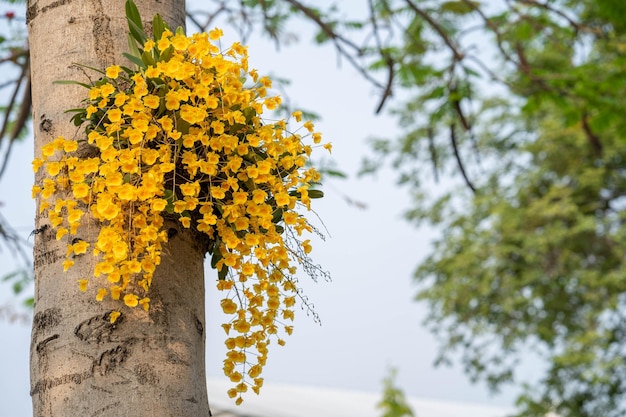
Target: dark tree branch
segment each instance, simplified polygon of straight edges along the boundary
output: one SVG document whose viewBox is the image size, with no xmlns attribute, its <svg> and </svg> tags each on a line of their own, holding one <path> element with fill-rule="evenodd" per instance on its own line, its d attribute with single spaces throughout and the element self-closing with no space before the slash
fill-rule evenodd
<svg viewBox="0 0 626 417">
<path fill-rule="evenodd" d="M 433 173 L 435 182 L 439 183 L 439 175 L 438 162 L 437 157 L 438 159 L 437 150 L 434 141 L 434 130 L 430 125 L 427 129 L 427 133 L 429 149 L 433 169 Z"/>
<path fill-rule="evenodd" d="M 473 184 L 470 180 L 465 170 L 459 151 L 456 137 L 455 124 L 451 122 L 450 127 L 450 138 L 456 161 L 463 178 L 466 184 L 471 190 L 475 195 L 476 189 Z"/>
<path fill-rule="evenodd" d="M 26 123 L 31 113 L 31 106 L 32 102 L 31 91 L 31 82 L 30 75 L 29 72 L 26 76 L 26 85 L 24 90 L 17 117 L 14 122 L 13 128 L 10 135 L 8 144 L 0 170 L 0 178 L 2 177 L 8 164 L 13 146 L 18 136 L 26 127 Z"/>
<path fill-rule="evenodd" d="M 321 19 L 319 15 L 312 9 L 296 0 L 284 0 L 305 15 L 319 27 L 332 41 L 339 55 L 345 58 L 362 76 L 376 87 L 384 91 L 386 90 L 386 87 L 368 73 L 366 68 L 365 68 L 356 61 L 355 57 L 346 50 L 343 45 L 353 50 L 356 56 L 361 56 L 363 53 L 363 49 L 356 45 L 356 44 L 335 32 L 333 28 Z"/>
<path fill-rule="evenodd" d="M 4 137 L 7 131 L 10 121 L 10 117 L 13 110 L 16 105 L 16 102 L 19 91 L 23 81 L 28 77 L 28 62 L 21 65 L 21 72 L 19 77 L 15 83 L 15 87 L 5 110 L 4 120 L 1 128 L 0 129 L 0 143 L 2 143 Z"/>
<path fill-rule="evenodd" d="M 395 62 L 389 53 L 385 52 L 382 45 L 382 41 L 380 38 L 380 32 L 374 9 L 373 0 L 369 0 L 370 18 L 376 43 L 377 49 L 380 54 L 384 59 L 387 66 L 387 71 L 388 75 L 387 82 L 378 106 L 377 107 L 375 113 L 379 115 L 388 97 L 392 96 L 392 88 L 395 75 Z"/>
<path fill-rule="evenodd" d="M 598 157 L 602 156 L 603 150 L 603 146 L 599 138 L 592 130 L 588 122 L 588 113 L 585 111 L 583 111 L 582 118 L 581 122 L 583 130 L 588 140 L 595 152 Z"/>
<path fill-rule="evenodd" d="M 426 21 L 438 34 L 451 51 L 454 57 L 455 61 L 462 61 L 465 55 L 460 49 L 458 45 L 451 39 L 445 31 L 443 27 L 437 22 L 425 11 L 421 9 L 414 3 L 410 0 L 404 0 L 407 4 L 412 10 Z"/>
<path fill-rule="evenodd" d="M 576 32 L 586 31 L 588 32 L 597 33 L 597 31 L 591 29 L 586 26 L 579 23 L 575 21 L 561 10 L 557 9 L 546 2 L 541 2 L 534 0 L 515 0 L 519 3 L 542 8 L 548 11 L 557 15 L 565 20 L 573 27 Z"/>
</svg>

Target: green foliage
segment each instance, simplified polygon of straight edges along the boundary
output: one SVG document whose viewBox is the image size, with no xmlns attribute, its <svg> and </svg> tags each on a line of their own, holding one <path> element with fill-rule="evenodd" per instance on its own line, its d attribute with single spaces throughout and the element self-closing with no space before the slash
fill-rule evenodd
<svg viewBox="0 0 626 417">
<path fill-rule="evenodd" d="M 2 282 L 10 283 L 13 291 L 16 296 L 23 295 L 24 291 L 32 284 L 33 278 L 32 267 L 26 267 L 17 269 L 1 277 L 0 280 Z M 26 307 L 31 308 L 34 303 L 34 298 L 30 296 L 22 300 L 22 304 Z"/>
<path fill-rule="evenodd" d="M 382 417 L 414 417 L 415 415 L 406 400 L 403 391 L 395 385 L 395 380 L 397 373 L 397 369 L 391 369 L 388 376 L 383 381 L 383 397 L 376 407 L 383 411 Z"/>
<path fill-rule="evenodd" d="M 623 24 L 626 18 L 622 3 L 613 1 L 553 2 L 526 0 L 487 6 L 471 2 L 385 2 L 389 14 L 406 18 L 407 36 L 394 49 L 398 82 L 411 97 L 394 111 L 406 133 L 399 140 L 379 139 L 373 142 L 379 158 L 391 159 L 399 174 L 399 179 L 417 198 L 406 216 L 410 221 L 436 224 L 443 232 L 432 252 L 415 272 L 421 289 L 417 298 L 431 306 L 427 323 L 444 343 L 438 363 L 447 363 L 458 353 L 471 380 L 484 381 L 495 391 L 507 383 L 515 383 L 518 362 L 531 349 L 546 360 L 547 371 L 517 399 L 521 415 L 542 417 L 551 412 L 567 417 L 618 416 L 625 414 L 626 372 L 624 305 L 626 290 L 624 205 L 626 193 L 625 123 L 622 114 L 626 95 Z M 433 195 L 429 180 L 453 171 L 461 184 L 444 194 Z M 478 24 L 482 25 L 479 42 L 490 40 L 487 59 L 464 37 L 465 30 Z M 373 65 L 383 67 L 384 56 Z M 365 168 L 381 165 L 370 161 Z"/>
</svg>

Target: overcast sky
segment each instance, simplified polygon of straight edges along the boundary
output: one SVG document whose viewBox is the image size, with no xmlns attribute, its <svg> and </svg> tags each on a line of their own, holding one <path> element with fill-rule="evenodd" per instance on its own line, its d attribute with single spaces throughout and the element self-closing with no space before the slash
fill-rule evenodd
<svg viewBox="0 0 626 417">
<path fill-rule="evenodd" d="M 434 369 L 432 365 L 437 349 L 436 340 L 420 325 L 425 313 L 425 307 L 414 302 L 415 288 L 412 282 L 412 271 L 430 249 L 429 242 L 434 235 L 432 231 L 414 228 L 402 219 L 402 212 L 409 207 L 410 201 L 406 191 L 396 186 L 393 170 L 384 170 L 375 178 L 357 179 L 355 175 L 362 158 L 368 151 L 366 139 L 372 136 L 396 137 L 398 131 L 392 118 L 373 115 L 378 99 L 371 87 L 345 63 L 339 68 L 333 49 L 310 46 L 307 36 L 302 34 L 300 43 L 276 51 L 272 43 L 263 39 L 249 40 L 250 65 L 263 73 L 272 73 L 291 80 L 288 92 L 293 103 L 315 111 L 324 119 L 315 125 L 333 145 L 333 157 L 340 168 L 352 177 L 345 181 L 329 181 L 325 188 L 326 198 L 314 201 L 314 208 L 323 220 L 330 234 L 326 242 L 314 245 L 313 258 L 331 272 L 333 281 L 313 283 L 305 275 L 299 279 L 322 321 L 321 327 L 303 312 L 297 311 L 294 335 L 287 338 L 286 347 L 272 349 L 264 375 L 266 382 L 288 383 L 381 392 L 381 381 L 390 366 L 399 369 L 397 383 L 409 395 L 452 401 L 465 401 L 496 405 L 512 405 L 515 391 L 507 390 L 496 397 L 491 397 L 484 386 L 471 386 L 460 367 Z M 0 321 L 0 395 L 4 416 L 31 416 L 28 375 L 29 325 Z M 9 169 L 0 183 L 1 213 L 26 236 L 33 229 L 34 203 L 30 200 L 32 143 L 30 138 L 15 150 Z M 207 372 L 210 377 L 220 377 L 225 350 L 223 346 L 222 315 L 218 303 L 220 294 L 214 289 L 215 273 L 207 267 Z M 0 282 L 0 306 L 14 301 L 9 286 Z M 343 194 L 368 205 L 365 211 L 345 203 Z"/>
</svg>

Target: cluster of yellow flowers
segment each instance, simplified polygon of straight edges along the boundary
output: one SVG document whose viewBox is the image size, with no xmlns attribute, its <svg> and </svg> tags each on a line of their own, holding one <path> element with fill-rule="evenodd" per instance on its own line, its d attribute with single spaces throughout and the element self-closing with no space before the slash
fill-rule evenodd
<svg viewBox="0 0 626 417">
<path fill-rule="evenodd" d="M 87 138 L 74 140 L 60 137 L 42 147 L 41 156 L 33 161 L 34 172 L 44 169 L 41 182 L 33 187 L 33 196 L 41 196 L 40 208 L 56 231 L 56 239 L 68 239 L 64 271 L 72 266 L 77 256 L 91 248 L 98 260 L 92 277 L 79 280 L 80 290 L 87 291 L 89 281 L 97 281 L 97 301 L 110 297 L 128 306 L 149 309 L 148 291 L 169 235 L 164 228 L 165 218 L 177 219 L 183 227 L 208 237 L 212 266 L 219 271 L 218 288 L 227 294 L 220 305 L 233 319 L 223 326 L 228 336 L 226 343 L 229 350 L 224 365 L 225 374 L 237 385 L 228 392 L 239 404 L 249 385 L 257 394 L 264 380 L 259 376 L 267 358 L 267 347 L 280 329 L 290 334 L 293 328 L 283 323 L 293 320 L 297 290 L 293 277 L 298 263 L 307 263 L 311 244 L 302 234 L 313 229 L 297 207 L 310 208 L 310 199 L 322 195 L 312 187 L 320 180 L 320 174 L 307 164 L 313 146 L 331 147 L 321 143 L 321 137 L 309 120 L 299 128 L 305 135 L 289 132 L 285 119 L 269 123 L 260 118 L 265 109 L 274 110 L 280 105 L 280 98 L 266 95 L 272 81 L 248 68 L 247 48 L 237 43 L 223 51 L 213 43 L 223 35 L 220 29 L 189 36 L 165 29 L 158 38 L 146 40 L 140 55 L 143 65 L 136 72 L 114 65 L 105 70 L 102 78 L 90 86 L 89 95 L 74 121 L 87 123 Z M 87 214 L 100 223 L 98 238 L 73 239 Z M 302 112 L 293 112 L 292 117 L 300 124 Z M 110 317 L 113 323 L 122 313 L 115 311 Z M 304 136 L 311 139 L 312 145 L 303 144 Z"/>
</svg>

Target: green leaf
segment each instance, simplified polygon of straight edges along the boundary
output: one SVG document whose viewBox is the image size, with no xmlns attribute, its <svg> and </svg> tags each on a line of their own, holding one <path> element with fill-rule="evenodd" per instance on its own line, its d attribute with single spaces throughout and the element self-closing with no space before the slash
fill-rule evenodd
<svg viewBox="0 0 626 417">
<path fill-rule="evenodd" d="M 153 30 L 153 38 L 155 42 L 161 39 L 163 33 L 168 26 L 165 23 L 162 18 L 159 14 L 156 14 L 153 19 L 152 32 Z"/>
<path fill-rule="evenodd" d="M 3 276 L 2 279 L 2 281 L 6 281 L 5 282 L 15 278 L 17 275 L 21 274 L 22 271 L 21 270 L 17 270 Z"/>
<path fill-rule="evenodd" d="M 470 13 L 475 9 L 475 7 L 479 6 L 479 3 L 474 1 L 472 2 L 460 1 L 446 1 L 441 4 L 440 9 L 443 12 L 454 13 L 452 14 L 462 15 Z"/>
<path fill-rule="evenodd" d="M 82 112 L 81 113 L 77 113 L 69 120 L 77 127 L 83 124 L 86 119 L 86 112 Z"/>
<path fill-rule="evenodd" d="M 322 190 L 315 189 L 311 189 L 309 190 L 308 191 L 308 197 L 314 199 L 321 198 L 325 195 L 324 194 Z"/>
<path fill-rule="evenodd" d="M 150 66 L 155 64 L 155 61 L 153 56 L 151 52 L 145 51 L 141 54 L 142 63 L 143 62 L 146 66 Z"/>
<path fill-rule="evenodd" d="M 64 113 L 84 113 L 86 112 L 84 108 L 74 108 L 66 110 L 65 109 Z"/>
<path fill-rule="evenodd" d="M 161 51 L 159 57 L 158 61 L 161 62 L 167 62 L 173 56 L 174 50 L 173 46 L 170 45 L 168 48 L 163 51 Z"/>
<path fill-rule="evenodd" d="M 167 202 L 167 205 L 165 209 L 167 213 L 172 214 L 174 213 L 174 203 L 176 200 L 176 196 L 171 189 L 165 189 L 164 192 L 164 198 Z"/>
<path fill-rule="evenodd" d="M 227 276 L 229 268 L 227 266 L 223 266 L 221 270 L 219 271 L 218 272 L 218 279 L 221 280 L 225 280 Z"/>
<path fill-rule="evenodd" d="M 282 220 L 283 214 L 283 209 L 282 209 L 279 208 L 274 211 L 272 219 L 272 222 L 276 224 L 277 223 Z"/>
<path fill-rule="evenodd" d="M 147 67 L 140 57 L 138 57 L 128 53 L 124 52 L 123 55 L 125 57 L 135 64 L 141 68 L 145 69 Z"/>
<path fill-rule="evenodd" d="M 127 21 L 128 21 L 130 33 L 133 35 L 134 39 L 138 42 L 143 45 L 143 44 L 147 38 L 143 30 L 143 25 L 140 14 L 135 4 L 132 0 L 127 0 L 125 7 Z"/>
<path fill-rule="evenodd" d="M 322 169 L 321 172 L 323 175 L 327 175 L 330 176 L 344 179 L 348 178 L 347 174 L 341 171 L 330 169 Z"/>
<path fill-rule="evenodd" d="M 139 45 L 144 45 L 147 39 L 147 36 L 144 31 L 142 27 L 143 26 L 137 26 L 135 22 L 128 20 L 129 26 L 129 30 L 130 34 L 134 40 L 136 40 Z"/>
<path fill-rule="evenodd" d="M 141 57 L 141 52 L 138 47 L 136 42 L 131 35 L 132 34 L 127 34 L 129 53 L 133 56 L 139 58 Z M 134 71 L 131 72 L 134 73 Z"/>
<path fill-rule="evenodd" d="M 77 85 L 82 86 L 86 88 L 91 89 L 92 87 L 92 85 L 72 80 L 56 80 L 52 82 L 54 83 L 52 84 L 69 85 Z"/>
</svg>

